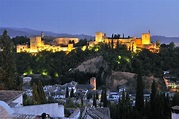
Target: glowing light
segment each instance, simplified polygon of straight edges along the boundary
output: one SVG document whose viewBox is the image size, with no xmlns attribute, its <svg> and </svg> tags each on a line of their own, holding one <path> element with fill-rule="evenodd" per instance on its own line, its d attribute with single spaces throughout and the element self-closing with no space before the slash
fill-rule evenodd
<svg viewBox="0 0 179 119">
<path fill-rule="evenodd" d="M 130 62 L 130 59 L 126 57 L 127 58 L 123 58 L 128 62 Z"/>
<path fill-rule="evenodd" d="M 86 46 L 84 46 L 80 49 L 83 51 L 87 50 L 86 49 Z"/>
<path fill-rule="evenodd" d="M 45 69 L 42 73 L 42 75 L 48 75 L 48 74 L 46 70 Z"/>
<path fill-rule="evenodd" d="M 59 75 L 56 71 L 55 73 L 55 77 L 59 77 Z"/>
<path fill-rule="evenodd" d="M 27 75 L 29 73 L 25 72 L 24 71 L 23 75 Z"/>
<path fill-rule="evenodd" d="M 118 64 L 120 64 L 120 61 L 117 61 Z"/>
<path fill-rule="evenodd" d="M 87 49 L 92 50 L 93 47 L 90 47 Z"/>
<path fill-rule="evenodd" d="M 30 69 L 29 72 L 29 74 L 33 74 L 32 69 Z"/>
<path fill-rule="evenodd" d="M 119 61 L 121 58 L 121 56 L 119 54 L 118 57 Z"/>
<path fill-rule="evenodd" d="M 24 72 L 23 75 L 33 74 L 33 73 L 31 68 L 28 72 Z"/>
<path fill-rule="evenodd" d="M 134 58 L 134 55 L 132 55 L 132 58 Z"/>
<path fill-rule="evenodd" d="M 95 48 L 95 52 L 99 51 L 99 48 Z"/>
</svg>

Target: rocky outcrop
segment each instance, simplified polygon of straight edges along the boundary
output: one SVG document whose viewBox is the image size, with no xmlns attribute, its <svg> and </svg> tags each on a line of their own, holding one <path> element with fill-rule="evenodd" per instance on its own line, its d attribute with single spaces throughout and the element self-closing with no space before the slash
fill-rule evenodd
<svg viewBox="0 0 179 119">
<path fill-rule="evenodd" d="M 135 73 L 125 72 L 116 71 L 118 72 L 112 72 L 109 65 L 108 64 L 103 58 L 102 56 L 98 56 L 98 57 L 93 58 L 83 62 L 76 68 L 71 71 L 73 72 L 78 71 L 80 72 L 96 74 L 97 77 L 96 77 L 99 82 L 100 79 L 100 83 L 102 83 L 106 85 L 109 89 L 114 90 L 118 90 L 119 85 L 120 86 L 123 86 L 127 88 L 127 90 L 131 90 L 135 91 L 136 87 L 136 77 L 137 75 Z M 152 77 L 143 76 L 143 80 L 145 88 L 145 89 L 150 90 L 151 88 L 152 81 L 154 80 L 157 82 L 159 90 L 164 90 L 165 88 L 164 82 L 163 80 L 158 78 Z"/>
<path fill-rule="evenodd" d="M 82 63 L 76 68 L 73 70 L 76 71 L 77 70 L 81 72 L 92 73 L 98 73 L 102 67 L 105 71 L 106 70 L 109 68 L 107 63 L 105 60 L 104 61 L 102 56 L 98 56 L 98 57 L 93 58 L 83 62 L 84 63 Z"/>
<path fill-rule="evenodd" d="M 108 81 L 109 79 L 109 78 L 112 72 L 108 64 L 103 58 L 102 56 L 98 56 L 98 57 L 93 58 L 86 61 L 85 61 L 78 66 L 77 68 L 73 69 L 72 73 L 73 72 L 77 71 L 87 73 L 96 74 L 97 78 L 96 76 L 97 80 L 102 80 L 100 81 L 105 83 L 107 79 Z"/>
<path fill-rule="evenodd" d="M 119 72 L 113 72 L 109 81 L 108 80 L 109 84 L 108 82 L 108 88 L 110 88 L 112 90 L 117 90 L 119 86 L 123 86 L 126 87 L 127 90 L 133 90 L 133 92 L 136 88 L 136 79 L 137 75 L 135 73 L 123 72 L 117 71 Z M 151 76 L 152 77 L 144 76 L 142 77 L 143 79 L 144 86 L 146 90 L 151 90 L 151 85 L 154 79 L 156 82 L 159 90 L 165 90 L 165 85 L 163 79 L 158 78 Z"/>
</svg>

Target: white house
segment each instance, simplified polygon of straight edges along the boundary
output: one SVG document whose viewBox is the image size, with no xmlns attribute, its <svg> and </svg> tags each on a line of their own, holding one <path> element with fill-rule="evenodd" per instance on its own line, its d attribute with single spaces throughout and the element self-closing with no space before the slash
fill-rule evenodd
<svg viewBox="0 0 179 119">
<path fill-rule="evenodd" d="M 49 104 L 34 105 L 28 106 L 18 107 L 12 108 L 16 114 L 21 114 L 36 115 L 41 115 L 43 113 L 49 114 L 51 118 L 52 117 L 57 117 L 55 118 L 59 117 L 57 118 L 62 117 L 64 117 L 64 106 L 62 105 L 58 105 L 58 103 L 51 103 Z"/>
<path fill-rule="evenodd" d="M 23 102 L 23 96 L 22 96 L 24 92 L 22 91 L 7 90 L 0 90 L 0 100 L 5 102 L 11 107 L 17 107 L 22 106 Z"/>
<path fill-rule="evenodd" d="M 30 82 L 32 79 L 32 77 L 24 77 L 23 80 L 23 84 L 26 83 L 30 84 Z"/>
<path fill-rule="evenodd" d="M 179 119 L 179 106 L 173 106 L 172 109 L 172 118 L 170 119 Z"/>
<path fill-rule="evenodd" d="M 0 119 L 35 119 L 35 115 L 31 115 L 25 114 L 26 115 L 22 114 L 16 114 L 12 108 L 5 102 L 4 101 L 0 101 Z"/>
</svg>

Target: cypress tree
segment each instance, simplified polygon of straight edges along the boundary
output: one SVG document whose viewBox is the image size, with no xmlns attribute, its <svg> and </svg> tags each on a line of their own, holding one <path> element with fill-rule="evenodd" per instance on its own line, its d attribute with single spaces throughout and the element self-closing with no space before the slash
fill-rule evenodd
<svg viewBox="0 0 179 119">
<path fill-rule="evenodd" d="M 114 35 L 112 33 L 111 45 L 111 49 L 113 49 L 114 44 L 114 40 L 113 42 Z"/>
<path fill-rule="evenodd" d="M 123 89 L 122 94 L 122 103 L 125 103 L 125 93 Z"/>
<path fill-rule="evenodd" d="M 72 87 L 70 94 L 71 99 L 73 96 L 74 98 L 74 89 Z"/>
<path fill-rule="evenodd" d="M 169 119 L 171 116 L 171 106 L 170 101 L 168 93 L 166 97 L 165 95 L 164 111 L 165 113 L 165 119 Z"/>
<path fill-rule="evenodd" d="M 110 115 L 111 119 L 118 119 L 118 113 L 117 108 L 115 104 L 111 103 L 109 106 L 110 111 Z"/>
<path fill-rule="evenodd" d="M 94 94 L 93 99 L 93 106 L 97 107 L 96 106 L 96 96 Z"/>
<path fill-rule="evenodd" d="M 32 91 L 33 97 L 33 104 L 40 104 L 39 93 L 38 95 L 37 86 L 34 82 L 33 84 L 33 93 Z"/>
<path fill-rule="evenodd" d="M 119 40 L 117 40 L 116 49 L 117 50 L 119 50 Z"/>
<path fill-rule="evenodd" d="M 144 115 L 146 119 L 148 119 L 150 116 L 150 103 L 146 98 L 144 106 Z"/>
<path fill-rule="evenodd" d="M 151 87 L 151 93 L 150 104 L 150 108 L 151 116 L 156 116 L 155 115 L 156 112 L 157 114 L 156 110 L 157 112 L 156 107 L 156 102 L 155 104 L 157 94 L 157 90 L 155 81 L 154 79 Z M 152 118 L 154 117 L 150 117 Z"/>
<path fill-rule="evenodd" d="M 46 98 L 43 88 L 41 81 L 40 80 L 38 81 L 37 90 L 39 95 L 40 103 L 42 104 L 46 103 Z"/>
<path fill-rule="evenodd" d="M 102 90 L 101 94 L 101 98 L 100 102 L 104 102 L 104 90 Z"/>
<path fill-rule="evenodd" d="M 107 107 L 108 101 L 107 102 L 107 97 L 106 90 L 104 90 L 104 98 L 103 103 L 103 107 Z"/>
<path fill-rule="evenodd" d="M 172 100 L 172 105 L 174 106 L 179 105 L 179 92 L 176 92 L 174 95 L 173 99 Z"/>
<path fill-rule="evenodd" d="M 18 88 L 17 83 L 17 74 L 15 61 L 14 48 L 13 42 L 12 42 L 10 38 L 7 34 L 7 32 L 8 31 L 4 30 L 3 34 L 0 38 L 0 78 L 1 88 L 4 89 L 2 88 L 9 90 L 17 89 Z"/>
<path fill-rule="evenodd" d="M 96 92 L 96 98 L 98 101 L 99 97 L 98 92 Z"/>
<path fill-rule="evenodd" d="M 81 107 L 83 107 L 83 97 L 81 95 Z"/>
<path fill-rule="evenodd" d="M 128 93 L 125 94 L 124 89 L 122 95 L 122 99 L 121 101 L 119 97 L 117 108 L 117 118 L 120 119 L 133 119 L 133 115 L 131 115 L 132 111 L 133 111 L 130 103 L 130 99 Z"/>
<path fill-rule="evenodd" d="M 131 106 L 130 102 L 130 98 L 128 93 L 126 93 L 125 102 L 127 106 Z"/>
<path fill-rule="evenodd" d="M 69 91 L 67 86 L 66 89 L 66 93 L 65 97 L 68 98 L 69 96 Z"/>
<path fill-rule="evenodd" d="M 150 101 L 151 105 L 151 110 L 154 108 L 153 105 L 154 107 L 153 103 L 157 93 L 157 90 L 155 81 L 154 79 L 152 84 L 151 91 L 151 97 Z"/>
<path fill-rule="evenodd" d="M 138 71 L 137 80 L 136 95 L 136 101 L 135 106 L 137 110 L 137 111 L 141 112 L 144 106 L 144 97 L 143 88 L 144 90 L 142 78 L 141 71 L 140 70 Z"/>
</svg>

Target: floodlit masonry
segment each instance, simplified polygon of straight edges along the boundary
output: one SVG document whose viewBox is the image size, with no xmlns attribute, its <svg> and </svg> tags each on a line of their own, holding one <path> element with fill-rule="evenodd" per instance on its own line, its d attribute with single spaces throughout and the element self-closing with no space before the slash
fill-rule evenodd
<svg viewBox="0 0 179 119">
<path fill-rule="evenodd" d="M 91 41 L 89 42 L 89 46 L 92 47 L 100 43 L 102 43 L 111 44 L 113 41 L 113 48 L 117 48 L 117 44 L 122 44 L 127 46 L 127 49 L 131 51 L 132 52 L 137 52 L 142 50 L 143 49 L 147 49 L 153 52 L 158 52 L 159 50 L 159 46 L 156 45 L 156 43 L 152 43 L 150 37 L 150 32 L 141 34 L 141 38 L 131 37 L 127 36 L 129 37 L 120 36 L 119 34 L 111 37 L 107 37 L 105 33 L 101 32 L 96 32 L 95 37 L 95 41 Z M 24 52 L 32 53 L 36 53 L 44 50 L 48 51 L 57 52 L 61 51 L 70 52 L 76 48 L 72 45 L 75 44 L 79 42 L 79 39 L 77 38 L 66 38 L 68 37 L 62 38 L 55 38 L 54 41 L 56 42 L 55 45 L 43 44 L 45 43 L 41 40 L 44 34 L 40 36 L 34 36 L 30 37 L 30 47 L 27 45 L 17 45 L 17 53 Z M 83 45 L 82 50 L 86 50 L 86 46 L 84 46 Z M 63 46 L 63 47 L 61 46 L 62 44 Z"/>
<path fill-rule="evenodd" d="M 56 38 L 55 40 L 56 44 L 54 45 L 45 44 L 43 40 L 42 41 L 42 36 L 31 36 L 30 39 L 30 47 L 27 45 L 17 45 L 16 51 L 18 52 L 16 53 L 25 52 L 32 53 L 36 53 L 44 50 L 48 51 L 57 52 L 61 51 L 70 52 L 74 49 L 76 48 L 73 47 L 73 43 L 78 43 L 79 41 L 79 39 L 77 38 Z M 63 46 L 63 47 L 61 46 L 62 44 Z"/>
<path fill-rule="evenodd" d="M 96 44 L 103 43 L 111 44 L 113 42 L 114 47 L 115 49 L 118 43 L 121 44 L 123 44 L 127 46 L 127 49 L 133 52 L 141 51 L 143 49 L 147 49 L 153 52 L 158 52 L 159 48 L 160 47 L 156 46 L 156 43 L 152 43 L 150 37 L 150 32 L 146 33 L 143 33 L 141 36 L 141 38 L 131 37 L 127 36 L 129 37 L 124 37 L 124 35 L 121 37 L 119 34 L 115 36 L 109 37 L 107 37 L 105 33 L 101 32 L 96 32 L 95 37 L 95 41 L 90 42 L 89 45 L 92 46 Z"/>
</svg>

